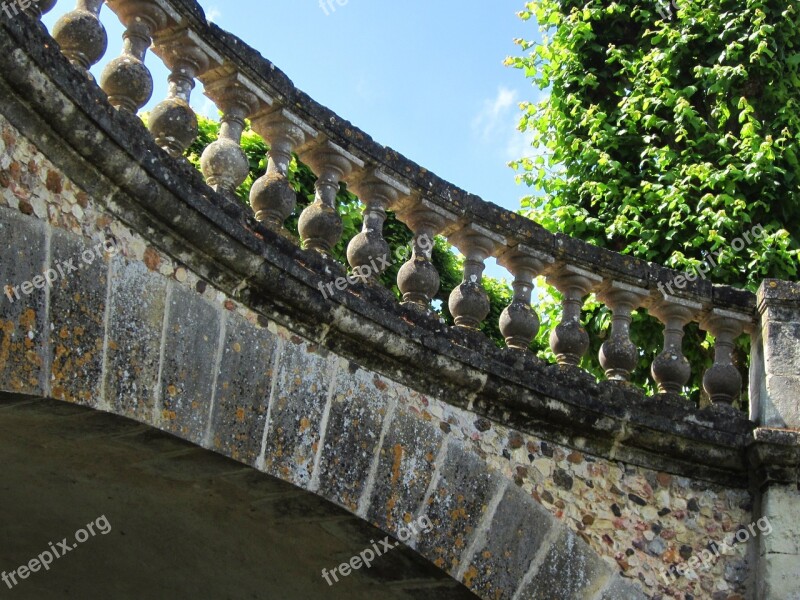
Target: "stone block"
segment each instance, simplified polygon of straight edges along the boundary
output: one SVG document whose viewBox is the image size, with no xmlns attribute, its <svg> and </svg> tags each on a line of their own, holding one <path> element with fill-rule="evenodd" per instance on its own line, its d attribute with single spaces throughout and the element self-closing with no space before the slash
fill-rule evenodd
<svg viewBox="0 0 800 600">
<path fill-rule="evenodd" d="M 764 329 L 765 370 L 768 375 L 787 376 L 800 376 L 800 322 L 769 322 Z"/>
<path fill-rule="evenodd" d="M 92 241 L 53 229 L 51 241 L 51 266 L 64 272 L 64 276 L 57 280 L 50 293 L 50 350 L 52 358 L 50 392 L 53 398 L 90 406 L 101 406 L 103 402 L 100 396 L 102 378 L 109 259 L 102 249 L 97 250 Z"/>
<path fill-rule="evenodd" d="M 141 263 L 128 261 L 118 256 L 112 260 L 112 282 L 106 364 L 106 401 L 116 413 L 147 423 L 154 423 L 160 359 L 160 353 L 165 314 L 167 282 L 161 275 L 151 272 Z"/>
<path fill-rule="evenodd" d="M 46 257 L 45 227 L 39 220 L 21 215 L 9 209 L 0 207 L 0 283 L 3 287 L 0 299 L 0 390 L 44 396 L 47 384 L 46 361 L 47 319 L 45 289 L 33 289 L 30 294 L 25 294 L 20 287 L 24 282 L 29 282 L 44 272 Z"/>
<path fill-rule="evenodd" d="M 610 568 L 589 548 L 587 544 L 571 531 L 564 527 L 562 532 L 553 544 L 533 578 L 523 589 L 521 597 L 527 600 L 551 600 L 555 598 L 562 600 L 583 600 L 594 597 L 606 584 L 610 575 Z"/>
<path fill-rule="evenodd" d="M 779 554 L 795 557 L 800 568 L 800 490 L 792 486 L 774 484 L 763 493 L 761 515 L 766 520 L 756 522 L 760 526 L 757 530 L 760 551 L 762 555 Z"/>
<path fill-rule="evenodd" d="M 758 600 L 800 600 L 800 579 L 798 575 L 798 566 L 800 559 L 795 555 L 787 555 L 772 554 L 760 558 L 758 566 L 759 570 L 757 596 Z"/>
<path fill-rule="evenodd" d="M 320 439 L 320 426 L 328 395 L 329 377 L 331 371 L 327 352 L 296 337 L 283 342 L 277 368 L 276 380 L 271 404 L 263 467 L 267 473 L 304 488 L 310 485 L 317 450 Z"/>
<path fill-rule="evenodd" d="M 396 385 L 374 374 L 351 365 L 351 369 L 340 372 L 333 394 L 327 431 L 320 463 L 319 493 L 354 512 L 358 509 L 359 503 L 367 484 L 389 403 L 389 387 Z"/>
<path fill-rule="evenodd" d="M 647 600 L 647 596 L 635 583 L 627 581 L 620 576 L 616 576 L 610 583 L 603 593 L 599 600 Z"/>
<path fill-rule="evenodd" d="M 461 558 L 473 537 L 499 484 L 498 476 L 487 471 L 486 464 L 458 441 L 454 440 L 449 442 L 447 451 L 431 496 L 423 510 L 433 525 L 432 530 L 420 535 L 416 545 L 418 551 L 440 568 L 454 576 L 458 571 Z"/>
<path fill-rule="evenodd" d="M 274 351 L 277 344 L 277 337 L 265 329 L 261 329 L 251 324 L 237 313 L 229 313 L 226 324 L 226 333 L 217 380 L 211 428 L 211 447 L 236 460 L 254 465 L 260 454 L 273 374 Z"/>
<path fill-rule="evenodd" d="M 220 314 L 218 308 L 193 292 L 174 284 L 168 294 L 168 316 L 161 371 L 159 407 L 162 426 L 167 430 L 185 439 L 199 443 L 204 441 L 209 418 L 220 331 Z"/>
<path fill-rule="evenodd" d="M 407 523 L 414 518 L 424 498 L 434 473 L 434 463 L 444 439 L 444 435 L 440 428 L 431 422 L 427 422 L 409 412 L 404 407 L 399 407 L 388 430 L 381 450 L 376 479 L 367 514 L 368 519 L 382 529 L 395 534 L 401 525 Z"/>
<path fill-rule="evenodd" d="M 483 536 L 483 540 L 476 549 L 470 565 L 464 574 L 464 583 L 479 596 L 499 600 L 511 600 L 524 577 L 551 528 L 558 525 L 552 515 L 516 486 L 510 486 L 506 490 L 490 525 Z"/>
<path fill-rule="evenodd" d="M 760 394 L 761 416 L 763 426 L 781 428 L 791 428 L 800 429 L 800 372 L 799 376 L 791 377 L 770 375 L 766 376 L 766 394 Z"/>
</svg>

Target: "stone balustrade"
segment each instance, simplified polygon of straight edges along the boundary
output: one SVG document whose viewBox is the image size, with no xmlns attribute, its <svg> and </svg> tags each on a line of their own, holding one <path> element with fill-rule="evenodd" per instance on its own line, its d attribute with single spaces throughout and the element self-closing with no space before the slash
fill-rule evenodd
<svg viewBox="0 0 800 600">
<path fill-rule="evenodd" d="M 246 119 L 269 146 L 267 173 L 253 184 L 250 200 L 256 219 L 274 231 L 287 235 L 284 224 L 295 209 L 295 194 L 286 175 L 294 153 L 318 175 L 315 200 L 300 216 L 298 245 L 328 257 L 342 235 L 342 224 L 336 209 L 336 192 L 345 182 L 364 204 L 363 228 L 346 247 L 349 266 L 364 285 L 377 286 L 390 250 L 382 232 L 389 210 L 415 234 L 412 257 L 399 269 L 398 284 L 404 304 L 428 312 L 441 284 L 431 259 L 432 238 L 441 234 L 465 256 L 463 280 L 451 293 L 448 306 L 458 328 L 474 331 L 489 317 L 489 301 L 481 283 L 486 260 L 493 256 L 513 277 L 514 298 L 500 318 L 500 329 L 510 350 L 526 352 L 541 326 L 531 302 L 536 278 L 541 276 L 562 295 L 563 317 L 550 334 L 550 346 L 562 369 L 578 369 L 592 344 L 582 321 L 586 298 L 592 293 L 612 311 L 611 328 L 598 356 L 609 382 L 628 388 L 641 351 L 631 342 L 631 313 L 644 308 L 664 325 L 663 350 L 652 363 L 652 375 L 662 395 L 681 395 L 691 375 L 681 346 L 685 327 L 694 321 L 716 338 L 714 361 L 702 382 L 713 404 L 731 405 L 741 393 L 742 379 L 732 359 L 735 339 L 758 328 L 754 294 L 690 279 L 672 287 L 679 273 L 545 230 L 536 223 L 468 194 L 386 147 L 298 90 L 280 70 L 238 39 L 205 20 L 201 7 L 191 0 L 109 0 L 105 2 L 126 27 L 121 54 L 106 66 L 99 83 L 117 109 L 134 113 L 147 103 L 153 91 L 152 77 L 145 63 L 150 48 L 169 68 L 169 95 L 150 113 L 149 126 L 156 143 L 174 158 L 183 154 L 197 134 L 197 121 L 191 106 L 191 93 L 198 79 L 223 115 L 219 139 L 207 148 L 202 158 L 202 171 L 209 186 L 230 197 L 248 175 L 248 164 L 240 143 Z M 60 20 L 52 33 L 73 65 L 87 72 L 106 53 L 107 39 L 100 20 L 101 0 L 78 0 L 75 9 Z M 52 8 L 53 1 L 35 3 L 41 12 Z"/>
</svg>

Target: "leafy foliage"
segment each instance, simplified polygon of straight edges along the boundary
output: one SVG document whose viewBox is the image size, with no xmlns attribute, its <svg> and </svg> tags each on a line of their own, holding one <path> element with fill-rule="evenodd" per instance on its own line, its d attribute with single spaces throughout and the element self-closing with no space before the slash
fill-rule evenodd
<svg viewBox="0 0 800 600">
<path fill-rule="evenodd" d="M 559 231 L 603 247 L 682 270 L 693 271 L 713 253 L 721 251 L 709 276 L 713 281 L 755 290 L 765 277 L 796 279 L 799 243 L 796 224 L 800 218 L 800 8 L 790 0 L 676 0 L 669 6 L 666 0 L 539 0 L 527 3 L 519 15 L 524 21 L 535 17 L 542 32 L 542 42 L 516 40 L 525 56 L 509 58 L 506 64 L 522 70 L 537 88 L 550 95 L 539 103 L 524 103 L 520 128 L 533 136 L 534 154 L 513 163 L 520 179 L 538 192 L 523 202 L 523 211 L 551 231 Z M 637 375 L 643 376 L 661 341 L 660 324 L 640 311 L 633 322 L 634 342 L 644 349 Z M 692 391 L 697 395 L 701 374 L 711 361 L 708 340 L 695 326 L 689 326 L 684 349 L 693 367 Z M 585 321 L 593 341 L 599 345 L 609 317 L 607 309 L 589 305 Z M 765 234 L 737 253 L 730 245 L 760 224 Z M 556 310 L 553 302 L 541 306 L 546 314 Z M 586 367 L 599 370 L 592 357 Z"/>
<path fill-rule="evenodd" d="M 441 276 L 441 289 L 434 301 L 434 307 L 447 323 L 452 324 L 453 320 L 447 308 L 447 302 L 451 291 L 461 283 L 463 270 L 463 259 L 455 254 L 445 238 L 436 237 L 431 260 Z M 382 277 L 382 283 L 400 299 L 401 295 L 396 283 L 398 270 L 411 254 L 412 232 L 390 212 L 384 227 L 384 236 L 391 249 L 389 259 L 392 263 Z M 299 235 L 297 227 L 300 213 L 314 201 L 316 177 L 311 169 L 294 156 L 290 165 L 289 180 L 297 196 L 297 207 L 285 224 L 289 232 L 299 240 Z M 349 242 L 362 228 L 362 207 L 356 196 L 348 191 L 345 184 L 341 184 L 337 197 L 337 207 L 344 224 L 343 237 L 331 253 L 341 263 L 347 265 L 346 249 Z M 254 182 L 266 172 L 268 145 L 248 126 L 243 135 L 241 145 L 250 163 L 250 174 L 237 191 L 238 198 L 245 204 L 249 204 L 249 193 Z M 485 277 L 483 283 L 490 300 L 491 313 L 482 326 L 483 331 L 497 344 L 503 347 L 505 343 L 499 329 L 499 315 L 510 302 L 511 294 L 509 285 L 503 281 Z M 200 158 L 205 148 L 219 137 L 219 123 L 204 117 L 199 116 L 199 135 L 185 155 L 196 168 L 200 169 Z"/>
</svg>

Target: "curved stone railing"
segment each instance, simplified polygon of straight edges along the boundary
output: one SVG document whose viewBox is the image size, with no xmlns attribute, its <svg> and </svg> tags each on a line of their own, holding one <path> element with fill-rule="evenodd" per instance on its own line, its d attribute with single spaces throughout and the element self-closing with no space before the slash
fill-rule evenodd
<svg viewBox="0 0 800 600">
<path fill-rule="evenodd" d="M 614 312 L 610 334 L 600 350 L 600 363 L 610 381 L 629 382 L 640 353 L 628 335 L 632 312 L 642 306 L 664 324 L 664 351 L 654 360 L 651 372 L 661 394 L 680 395 L 690 377 L 690 367 L 680 348 L 685 326 L 696 321 L 716 339 L 714 364 L 704 375 L 704 387 L 713 404 L 732 404 L 741 393 L 742 379 L 731 358 L 735 339 L 755 329 L 755 295 L 684 276 L 681 287 L 671 285 L 681 273 L 547 231 L 532 221 L 487 202 L 444 181 L 389 148 L 377 144 L 370 137 L 297 89 L 282 72 L 243 42 L 206 21 L 202 9 L 192 0 L 107 0 L 126 28 L 122 54 L 107 65 L 99 83 L 117 109 L 134 113 L 150 100 L 154 84 L 144 61 L 150 47 L 170 69 L 169 96 L 153 110 L 148 125 L 157 144 L 174 157 L 182 155 L 197 135 L 196 117 L 189 103 L 197 79 L 223 115 L 219 139 L 208 147 L 201 160 L 206 182 L 219 193 L 231 195 L 248 175 L 248 164 L 240 145 L 246 118 L 270 147 L 267 173 L 252 186 L 251 203 L 257 220 L 279 233 L 295 207 L 295 198 L 286 175 L 293 152 L 318 175 L 316 200 L 300 216 L 299 228 L 302 246 L 327 256 L 342 236 L 342 224 L 335 205 L 340 182 L 345 182 L 364 205 L 363 230 L 348 243 L 347 256 L 353 273 L 366 284 L 375 285 L 390 251 L 381 231 L 389 209 L 415 233 L 413 255 L 400 270 L 397 283 L 405 303 L 427 311 L 439 288 L 439 277 L 431 261 L 432 236 L 442 235 L 466 257 L 462 283 L 450 295 L 449 307 L 458 328 L 475 331 L 489 313 L 489 302 L 480 282 L 487 258 L 493 257 L 514 276 L 514 299 L 499 321 L 508 347 L 525 351 L 539 330 L 539 321 L 530 303 L 535 278 L 542 275 L 563 294 L 563 318 L 549 338 L 559 364 L 577 366 L 591 345 L 581 321 L 583 302 L 592 292 Z M 103 57 L 108 42 L 99 17 L 103 0 L 78 0 L 76 9 L 59 20 L 52 33 L 71 63 L 86 71 Z M 55 2 L 39 0 L 31 9 L 50 10 Z"/>
<path fill-rule="evenodd" d="M 488 298 L 480 283 L 486 259 L 492 256 L 514 276 L 514 299 L 501 318 L 500 327 L 509 347 L 525 351 L 539 330 L 539 322 L 530 304 L 534 278 L 542 275 L 563 294 L 563 318 L 549 339 L 560 364 L 577 366 L 589 348 L 589 337 L 580 322 L 583 301 L 592 291 L 614 312 L 610 336 L 601 348 L 600 363 L 611 381 L 628 382 L 639 354 L 628 334 L 632 311 L 644 306 L 665 325 L 664 350 L 652 364 L 652 375 L 662 393 L 679 394 L 690 377 L 689 365 L 680 348 L 684 327 L 694 320 L 716 337 L 715 363 L 704 376 L 704 386 L 713 403 L 731 404 L 741 392 L 742 379 L 731 360 L 734 339 L 754 326 L 755 298 L 751 293 L 691 280 L 671 295 L 663 290 L 679 273 L 547 231 L 530 221 L 456 188 L 388 148 L 382 147 L 356 128 L 296 89 L 281 71 L 235 37 L 206 22 L 201 7 L 189 0 L 108 0 L 108 4 L 127 28 L 122 54 L 106 66 L 99 83 L 117 109 L 135 112 L 149 101 L 154 82 L 143 60 L 150 46 L 171 70 L 169 96 L 154 109 L 149 126 L 157 143 L 172 156 L 181 156 L 197 134 L 196 119 L 189 102 L 197 78 L 223 114 L 220 138 L 208 148 L 201 160 L 207 183 L 220 193 L 230 194 L 247 178 L 247 160 L 239 145 L 246 118 L 270 146 L 268 171 L 252 188 L 251 203 L 257 219 L 279 232 L 296 205 L 286 174 L 293 151 L 318 174 L 316 201 L 301 214 L 299 228 L 303 246 L 327 255 L 343 233 L 335 205 L 339 182 L 346 182 L 364 204 L 364 230 L 350 241 L 347 254 L 351 269 L 366 283 L 375 283 L 389 249 L 381 233 L 389 209 L 416 234 L 412 258 L 401 268 L 397 282 L 406 302 L 427 311 L 440 283 L 431 259 L 431 237 L 443 234 L 466 258 L 463 283 L 451 293 L 449 307 L 457 326 L 474 331 L 489 314 Z M 76 9 L 57 22 L 53 34 L 67 57 L 79 68 L 89 69 L 106 53 L 106 37 L 99 16 L 103 0 L 79 0 Z M 48 10 L 56 3 L 39 1 L 30 10 Z"/>
</svg>

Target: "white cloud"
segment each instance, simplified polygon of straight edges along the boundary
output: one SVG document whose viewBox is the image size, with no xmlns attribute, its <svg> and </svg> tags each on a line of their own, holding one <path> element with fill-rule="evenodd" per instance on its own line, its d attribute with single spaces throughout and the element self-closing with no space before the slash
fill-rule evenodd
<svg viewBox="0 0 800 600">
<path fill-rule="evenodd" d="M 217 22 L 221 18 L 222 14 L 221 10 L 215 6 L 211 6 L 206 12 L 206 17 L 209 22 Z"/>
<path fill-rule="evenodd" d="M 517 112 L 512 110 L 518 103 L 518 94 L 515 90 L 511 90 L 501 86 L 498 90 L 496 97 L 485 101 L 482 110 L 477 114 L 472 123 L 473 129 L 486 143 L 496 137 L 498 133 L 506 129 L 512 112 Z"/>
<path fill-rule="evenodd" d="M 508 161 L 530 156 L 534 153 L 531 144 L 533 137 L 531 132 L 521 132 L 517 129 L 521 115 L 519 108 L 519 91 L 500 86 L 495 97 L 484 101 L 482 108 L 472 121 L 472 131 L 482 144 L 496 148 L 498 153 L 502 154 L 503 160 Z"/>
</svg>

